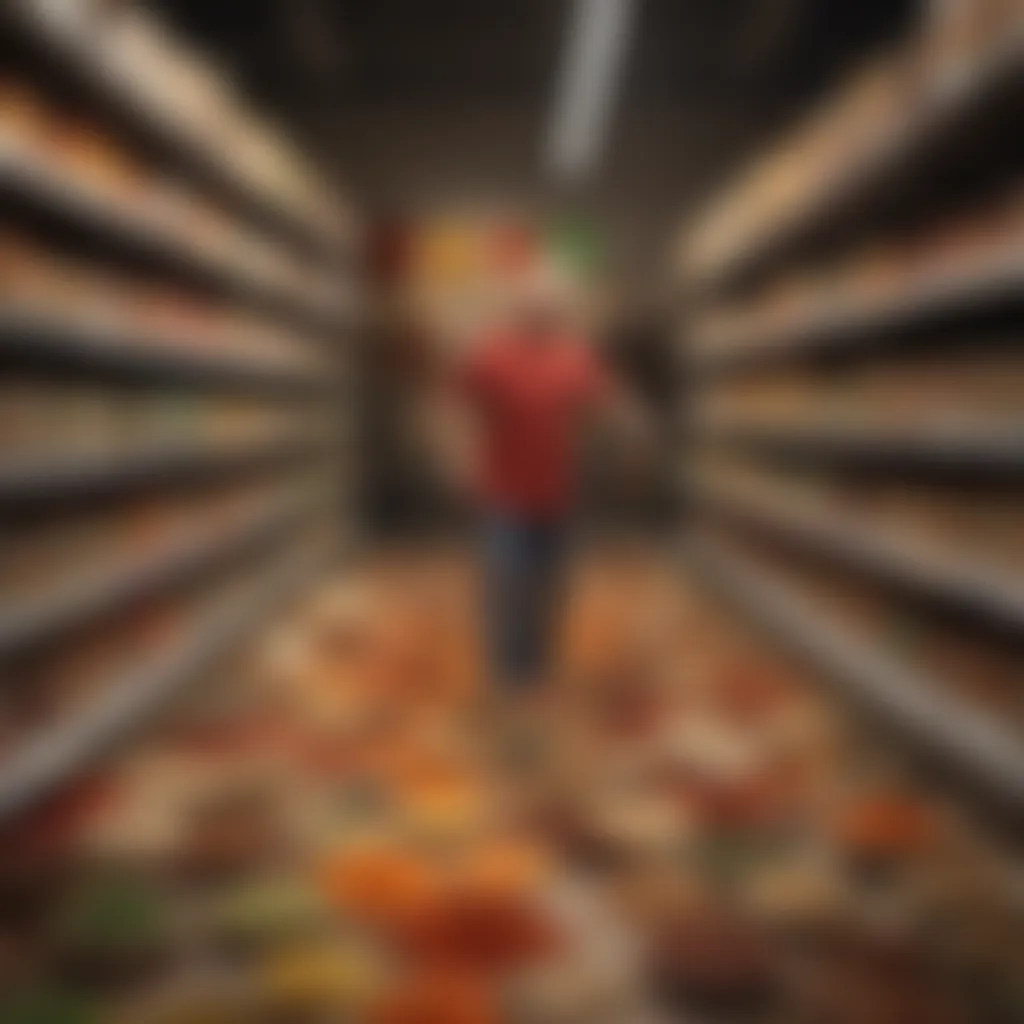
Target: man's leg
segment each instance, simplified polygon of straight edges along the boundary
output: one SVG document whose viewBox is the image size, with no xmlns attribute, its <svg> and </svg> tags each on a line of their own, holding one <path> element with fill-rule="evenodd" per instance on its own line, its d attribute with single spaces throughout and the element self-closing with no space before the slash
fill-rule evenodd
<svg viewBox="0 0 1024 1024">
<path fill-rule="evenodd" d="M 531 564 L 529 526 L 511 516 L 490 516 L 483 525 L 483 560 L 485 625 L 488 662 L 492 680 L 502 687 L 518 687 L 528 682 L 532 667 L 529 634 Z"/>
<path fill-rule="evenodd" d="M 545 682 L 551 677 L 553 652 L 558 628 L 563 593 L 566 532 L 561 522 L 543 522 L 531 525 L 528 537 L 528 573 L 526 610 L 524 619 L 526 660 L 529 670 L 529 680 L 534 683 Z"/>
</svg>

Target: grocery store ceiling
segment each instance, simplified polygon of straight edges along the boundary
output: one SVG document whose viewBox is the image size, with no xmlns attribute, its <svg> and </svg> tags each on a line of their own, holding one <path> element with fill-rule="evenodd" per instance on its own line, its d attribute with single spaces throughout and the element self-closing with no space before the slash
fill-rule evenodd
<svg viewBox="0 0 1024 1024">
<path fill-rule="evenodd" d="M 362 203 L 390 209 L 475 197 L 529 198 L 543 192 L 543 140 L 568 24 L 570 0 L 174 0 L 157 0 L 154 5 L 240 79 L 243 89 L 349 183 Z M 602 164 L 588 188 L 590 198 L 613 218 L 621 209 L 626 248 L 638 253 L 659 246 L 667 224 L 698 205 L 750 153 L 761 147 L 848 66 L 901 32 L 915 13 L 915 0 L 857 0 L 856 4 L 817 0 L 638 0 L 638 18 Z"/>
</svg>

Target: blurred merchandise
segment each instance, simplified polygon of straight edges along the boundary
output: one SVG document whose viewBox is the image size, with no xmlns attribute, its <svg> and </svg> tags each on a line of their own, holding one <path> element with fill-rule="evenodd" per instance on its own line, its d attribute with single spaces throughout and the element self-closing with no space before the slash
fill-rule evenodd
<svg viewBox="0 0 1024 1024">
<path fill-rule="evenodd" d="M 873 0 L 851 5 L 558 3 L 198 4 L 173 0 L 16 0 L 0 16 L 0 1024 L 1017 1024 L 1024 1019 L 1024 887 L 1019 854 L 1024 794 L 1024 144 L 1024 0 Z M 570 552 L 545 596 L 509 571 L 508 619 L 551 605 L 552 661 L 502 689 L 487 660 L 492 603 L 480 526 L 494 527 L 494 561 L 519 562 L 516 538 L 545 533 Z M 471 488 L 483 430 L 508 418 L 495 477 L 558 477 L 567 507 Z M 367 209 L 367 246 L 339 184 L 350 166 Z M 739 155 L 766 152 L 709 203 Z M 494 341 L 497 363 L 485 372 L 467 358 Z"/>
<path fill-rule="evenodd" d="M 689 547 L 711 583 L 829 672 L 854 701 L 902 734 L 920 755 L 1009 822 L 1019 818 L 1024 768 L 1020 671 L 1024 622 L 1024 549 L 1021 535 L 1024 371 L 1020 348 L 1022 211 L 1020 151 L 1011 143 L 1024 83 L 1024 6 L 1014 0 L 936 0 L 909 38 L 823 102 L 807 124 L 760 162 L 683 240 L 682 278 L 692 303 L 684 329 L 689 348 L 691 440 L 681 471 L 696 511 Z M 849 831 L 868 836 L 887 823 L 867 816 Z M 920 1008 L 922 1019 L 944 1019 L 936 1008 Z"/>
<path fill-rule="evenodd" d="M 90 802 L 73 822 L 73 841 L 34 899 L 42 940 L 32 955 L 33 973 L 59 970 L 71 997 L 117 1019 L 279 1019 L 332 1019 L 339 1014 L 370 1020 L 504 1020 L 643 1020 L 653 996 L 686 1012 L 770 1013 L 792 1022 L 817 1020 L 835 972 L 859 972 L 858 995 L 887 1015 L 910 1003 L 961 1021 L 980 990 L 994 1005 L 1013 1006 L 1016 964 L 1000 937 L 1021 926 L 1008 863 L 953 806 L 901 768 L 897 756 L 821 696 L 818 686 L 741 628 L 693 587 L 635 558 L 585 562 L 575 583 L 560 687 L 536 738 L 538 759 L 527 774 L 509 764 L 501 731 L 481 735 L 468 726 L 479 714 L 473 690 L 415 702 L 378 690 L 379 664 L 397 653 L 386 635 L 422 594 L 450 625 L 430 635 L 432 649 L 469 644 L 473 626 L 471 577 L 449 559 L 367 571 L 316 588 L 254 648 L 196 695 L 161 735 L 102 771 L 107 798 Z M 659 713 L 626 733 L 598 713 L 616 684 L 615 661 L 580 657 L 595 628 L 631 667 L 633 688 L 660 690 Z M 439 833 L 407 795 L 422 786 L 478 790 L 484 815 L 466 808 Z M 307 756 L 324 742 L 344 745 L 345 757 L 326 773 Z M 330 640 L 340 629 L 360 640 L 340 647 Z M 256 728 L 263 738 L 253 747 L 234 742 Z"/>
</svg>

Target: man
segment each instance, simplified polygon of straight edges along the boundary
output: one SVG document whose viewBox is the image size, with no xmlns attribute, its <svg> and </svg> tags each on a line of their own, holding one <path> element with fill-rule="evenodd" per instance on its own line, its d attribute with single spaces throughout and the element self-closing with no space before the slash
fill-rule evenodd
<svg viewBox="0 0 1024 1024">
<path fill-rule="evenodd" d="M 507 322 L 474 345 L 460 371 L 460 391 L 471 414 L 477 461 L 478 495 L 482 521 L 487 638 L 492 674 L 501 685 L 519 690 L 539 684 L 548 672 L 550 648 L 556 620 L 570 524 L 574 508 L 578 446 L 587 418 L 600 406 L 619 405 L 618 394 L 593 348 L 574 331 L 567 302 L 550 283 L 534 283 L 517 298 Z"/>
</svg>

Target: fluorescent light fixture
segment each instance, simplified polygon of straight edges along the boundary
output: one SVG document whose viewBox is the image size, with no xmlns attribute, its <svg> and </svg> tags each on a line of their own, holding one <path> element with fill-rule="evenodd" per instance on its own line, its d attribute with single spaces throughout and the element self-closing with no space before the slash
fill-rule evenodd
<svg viewBox="0 0 1024 1024">
<path fill-rule="evenodd" d="M 636 0 L 575 0 L 567 48 L 549 128 L 546 150 L 546 164 L 550 171 L 564 179 L 579 180 L 592 169 L 600 155 L 633 21 Z"/>
</svg>

